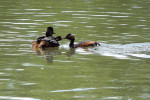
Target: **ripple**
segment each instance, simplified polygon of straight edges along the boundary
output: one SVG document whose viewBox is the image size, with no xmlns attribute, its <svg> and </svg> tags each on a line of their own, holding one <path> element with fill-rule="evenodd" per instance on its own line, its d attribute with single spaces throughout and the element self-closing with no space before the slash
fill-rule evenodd
<svg viewBox="0 0 150 100">
<path fill-rule="evenodd" d="M 24 69 L 14 69 L 17 71 L 24 71 Z"/>
<path fill-rule="evenodd" d="M 138 20 L 142 22 L 148 21 L 146 20 Z"/>
<path fill-rule="evenodd" d="M 102 23 L 100 24 L 107 25 L 112 25 L 109 23 Z"/>
<path fill-rule="evenodd" d="M 63 24 L 54 24 L 52 25 L 58 26 L 62 26 L 67 27 L 71 25 Z"/>
<path fill-rule="evenodd" d="M 130 16 L 113 16 L 111 17 L 120 18 L 125 18 Z"/>
<path fill-rule="evenodd" d="M 66 23 L 71 22 L 75 22 L 73 21 L 55 21 L 58 22 L 64 22 Z"/>
<path fill-rule="evenodd" d="M 111 15 L 91 15 L 89 16 L 100 17 L 106 17 Z"/>
<path fill-rule="evenodd" d="M 119 100 L 123 98 L 121 97 L 105 97 L 100 99 L 107 100 L 114 100 L 119 99 Z"/>
<path fill-rule="evenodd" d="M 33 25 L 38 23 L 13 23 L 11 24 L 20 25 Z"/>
<path fill-rule="evenodd" d="M 86 19 L 91 19 L 88 17 L 72 17 L 75 18 Z"/>
<path fill-rule="evenodd" d="M 149 53 L 150 51 L 150 43 L 135 43 L 131 44 L 122 45 L 118 44 L 109 44 L 111 45 L 107 44 L 104 44 L 100 47 L 96 48 L 96 50 L 94 49 L 90 49 L 88 50 L 94 53 L 97 53 L 104 56 L 111 56 L 118 59 L 131 59 L 131 56 L 135 57 L 144 58 L 150 58 L 150 55 L 149 55 L 145 53 Z"/>
<path fill-rule="evenodd" d="M 33 40 L 28 40 L 22 39 L 18 39 L 14 38 L 16 39 L 0 39 L 0 41 L 4 41 L 2 42 L 6 41 L 7 42 L 18 41 L 24 41 L 29 42 L 33 42 Z"/>
<path fill-rule="evenodd" d="M 14 15 L 19 15 L 30 14 L 36 14 L 33 12 L 27 12 L 23 13 L 10 13 Z"/>
<path fill-rule="evenodd" d="M 72 62 L 76 62 L 74 61 L 70 61 L 58 60 L 53 60 L 55 61 L 68 63 Z"/>
<path fill-rule="evenodd" d="M 57 13 L 36 13 L 39 14 L 45 14 L 43 15 L 52 14 L 59 14 Z"/>
<path fill-rule="evenodd" d="M 44 22 L 42 23 L 51 24 L 55 22 L 53 22 Z"/>
<path fill-rule="evenodd" d="M 41 22 L 46 20 L 32 20 L 34 21 Z"/>
<path fill-rule="evenodd" d="M 24 14 L 22 13 L 10 13 L 13 14 L 17 15 L 20 14 Z"/>
<path fill-rule="evenodd" d="M 81 23 L 89 23 L 87 22 L 78 22 Z"/>
<path fill-rule="evenodd" d="M 26 30 L 29 29 L 34 29 L 32 28 L 26 28 L 16 27 L 13 26 L 9 28 L 18 29 Z"/>
<path fill-rule="evenodd" d="M 25 35 L 17 35 L 16 37 L 22 38 L 27 37 L 31 37 L 36 35 L 33 34 L 29 34 Z"/>
<path fill-rule="evenodd" d="M 8 27 L 12 27 L 14 25 L 3 25 L 1 26 Z"/>
<path fill-rule="evenodd" d="M 8 45 L 8 47 L 12 46 L 16 46 L 15 45 L 3 44 L 1 45 L 0 46 L 1 47 L 5 47 L 3 46 L 7 47 Z"/>
<path fill-rule="evenodd" d="M 144 7 L 133 6 L 132 8 L 134 8 L 139 9 L 140 7 L 140 9 Z"/>
<path fill-rule="evenodd" d="M 119 14 L 121 12 L 98 12 L 100 13 L 104 13 L 115 14 Z"/>
<path fill-rule="evenodd" d="M 26 32 L 33 33 L 37 33 L 39 31 L 28 31 Z"/>
<path fill-rule="evenodd" d="M 74 15 L 80 15 L 78 16 L 84 15 L 88 15 L 86 14 L 71 14 Z"/>
<path fill-rule="evenodd" d="M 7 24 L 11 24 L 13 22 L 0 22 L 0 23 Z"/>
<path fill-rule="evenodd" d="M 13 56 L 22 55 L 20 54 L 5 54 L 3 55 L 8 55 Z"/>
<path fill-rule="evenodd" d="M 145 30 L 146 30 L 150 29 L 150 28 L 141 28 Z"/>
<path fill-rule="evenodd" d="M 116 27 L 107 27 L 108 29 L 112 29 Z"/>
<path fill-rule="evenodd" d="M 4 74 L 6 73 L 1 73 L 0 71 L 0 75 Z"/>
<path fill-rule="evenodd" d="M 140 35 L 125 35 L 128 36 L 133 37 L 138 36 Z"/>
<path fill-rule="evenodd" d="M 128 54 L 135 57 L 144 58 L 150 58 L 150 55 L 144 54 Z"/>
<path fill-rule="evenodd" d="M 48 8 L 53 8 L 51 7 L 45 7 Z"/>
<path fill-rule="evenodd" d="M 73 98 L 84 98 L 88 96 L 86 96 L 73 96 Z"/>
<path fill-rule="evenodd" d="M 100 55 L 106 56 L 110 56 L 120 59 L 129 59 L 127 56 L 119 54 L 115 54 L 107 52 L 104 53 Z"/>
<path fill-rule="evenodd" d="M 24 69 L 18 69 L 8 68 L 3 69 L 8 71 L 12 70 L 21 71 L 24 71 Z"/>
<path fill-rule="evenodd" d="M 119 12 L 98 12 L 101 13 L 112 14 L 116 14 L 127 15 L 131 15 L 132 13 Z"/>
<path fill-rule="evenodd" d="M 9 79 L 0 79 L 0 81 L 7 81 L 11 79 Z"/>
<path fill-rule="evenodd" d="M 22 66 L 45 66 L 43 65 L 39 65 L 28 63 L 23 63 Z"/>
<path fill-rule="evenodd" d="M 23 10 L 30 11 L 40 11 L 44 9 L 25 9 Z"/>
<path fill-rule="evenodd" d="M 93 28 L 97 26 L 84 26 L 88 28 Z"/>
<path fill-rule="evenodd" d="M 79 12 L 83 13 L 84 12 L 89 12 L 87 11 L 60 11 L 63 13 L 68 13 Z"/>
<path fill-rule="evenodd" d="M 120 34 L 128 35 L 130 33 L 122 33 Z"/>
<path fill-rule="evenodd" d="M 87 55 L 90 54 L 94 54 L 91 52 L 87 52 L 85 49 L 81 48 L 77 48 L 76 51 L 78 54 L 83 54 Z"/>
<path fill-rule="evenodd" d="M 81 78 L 86 77 L 92 77 L 90 76 L 80 76 L 78 75 L 73 77 L 79 78 L 83 77 Z"/>
<path fill-rule="evenodd" d="M 118 24 L 124 26 L 129 24 Z"/>
<path fill-rule="evenodd" d="M 101 87 L 104 89 L 121 89 L 123 87 Z"/>
<path fill-rule="evenodd" d="M 21 21 L 32 20 L 30 19 L 13 19 L 16 20 L 21 20 Z"/>
<path fill-rule="evenodd" d="M 33 15 L 36 17 L 46 17 L 53 16 L 55 15 Z"/>
<path fill-rule="evenodd" d="M 136 25 L 139 26 L 148 26 L 146 25 Z"/>
<path fill-rule="evenodd" d="M 80 91 L 84 91 L 98 89 L 96 88 L 74 88 L 76 89 L 66 90 L 62 90 L 50 91 L 51 92 L 69 92 Z"/>
<path fill-rule="evenodd" d="M 23 83 L 20 85 L 35 85 L 37 83 Z"/>
<path fill-rule="evenodd" d="M 39 100 L 41 99 L 37 99 L 28 97 L 17 97 L 5 96 L 0 96 L 0 99 L 4 99 L 15 100 Z"/>
<path fill-rule="evenodd" d="M 21 32 L 17 32 L 9 31 L 3 31 L 1 32 L 10 33 L 19 33 Z"/>
</svg>

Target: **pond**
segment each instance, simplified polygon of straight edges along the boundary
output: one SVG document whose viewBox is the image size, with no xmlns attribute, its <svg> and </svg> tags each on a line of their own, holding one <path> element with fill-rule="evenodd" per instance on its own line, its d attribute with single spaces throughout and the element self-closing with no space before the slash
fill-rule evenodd
<svg viewBox="0 0 150 100">
<path fill-rule="evenodd" d="M 0 3 L 0 73 L 0 99 L 5 100 L 149 100 L 150 98 L 150 54 L 150 30 L 149 26 L 150 22 L 150 7 L 149 9 L 150 1 L 146 0 L 70 0 L 16 0 L 1 0 Z M 68 33 L 72 33 L 76 38 L 76 43 L 89 40 L 99 42 L 102 46 L 86 48 L 77 48 L 73 49 L 69 48 L 69 40 L 64 40 L 60 41 L 60 47 L 56 48 L 51 48 L 44 50 L 32 50 L 32 43 L 38 37 L 45 34 L 46 28 L 50 26 L 53 27 L 56 34 L 53 36 L 60 36 L 65 37 Z"/>
</svg>

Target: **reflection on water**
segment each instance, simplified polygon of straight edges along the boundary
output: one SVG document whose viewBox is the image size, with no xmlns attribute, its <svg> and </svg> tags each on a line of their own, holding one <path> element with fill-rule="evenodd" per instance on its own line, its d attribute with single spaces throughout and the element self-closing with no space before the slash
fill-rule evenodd
<svg viewBox="0 0 150 100">
<path fill-rule="evenodd" d="M 110 100 L 114 99 L 121 100 L 150 100 L 149 92 L 150 88 L 149 85 L 150 69 L 149 65 L 150 53 L 150 31 L 149 24 L 150 8 L 149 10 L 150 1 L 146 0 L 79 0 L 48 0 L 44 1 L 40 0 L 0 0 L 0 78 L 0 99 L 9 100 L 66 100 L 70 99 L 97 100 Z M 101 46 L 92 48 L 83 48 L 69 49 L 69 42 L 66 40 L 60 41 L 60 48 L 50 48 L 46 50 L 32 50 L 31 43 L 39 36 L 44 35 L 45 30 L 48 26 L 52 26 L 57 34 L 55 35 L 64 37 L 70 32 L 74 34 L 77 42 L 89 40 L 100 42 Z"/>
<path fill-rule="evenodd" d="M 55 55 L 57 54 L 61 54 L 62 53 L 58 51 L 58 47 L 53 47 L 55 48 L 51 48 L 43 50 L 40 48 L 34 50 L 34 52 L 35 50 L 38 56 L 43 55 L 44 55 L 47 62 L 51 64 L 53 61 Z"/>
<path fill-rule="evenodd" d="M 55 56 L 64 54 L 68 56 L 69 57 L 74 55 L 75 53 L 75 49 L 74 48 L 70 48 L 67 52 L 61 52 L 59 48 L 60 47 L 53 47 L 55 48 L 41 49 L 42 48 L 34 49 L 34 50 L 37 54 L 39 56 L 44 56 L 44 57 L 49 64 L 52 64 L 53 61 Z M 64 62 L 66 62 L 65 60 Z M 55 59 L 55 61 L 56 61 L 56 60 Z M 38 66 L 38 65 L 37 64 L 37 66 Z"/>
</svg>

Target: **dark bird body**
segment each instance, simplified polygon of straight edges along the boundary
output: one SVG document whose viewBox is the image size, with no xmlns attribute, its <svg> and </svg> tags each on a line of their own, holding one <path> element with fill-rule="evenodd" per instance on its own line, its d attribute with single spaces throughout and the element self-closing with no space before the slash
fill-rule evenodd
<svg viewBox="0 0 150 100">
<path fill-rule="evenodd" d="M 58 41 L 62 40 L 61 36 L 54 37 L 51 35 L 55 34 L 52 27 L 48 27 L 46 32 L 45 36 L 41 36 L 37 38 L 37 40 L 32 43 L 32 47 L 35 48 L 45 48 L 54 47 L 58 47 L 59 46 L 59 42 Z"/>
<path fill-rule="evenodd" d="M 94 41 L 89 41 L 83 42 L 76 44 L 74 44 L 75 38 L 70 32 L 64 39 L 66 39 L 70 40 L 70 42 L 69 46 L 72 48 L 82 47 L 95 46 L 100 46 L 100 44 L 98 42 Z"/>
</svg>

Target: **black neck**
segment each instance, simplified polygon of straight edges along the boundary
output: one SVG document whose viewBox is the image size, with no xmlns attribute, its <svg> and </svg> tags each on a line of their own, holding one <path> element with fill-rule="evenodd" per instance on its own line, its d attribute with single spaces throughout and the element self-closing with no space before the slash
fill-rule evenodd
<svg viewBox="0 0 150 100">
<path fill-rule="evenodd" d="M 52 36 L 53 35 L 49 32 L 46 32 L 46 37 Z"/>
<path fill-rule="evenodd" d="M 74 48 L 74 43 L 75 39 L 72 39 L 70 42 L 69 46 L 72 48 Z"/>
</svg>

